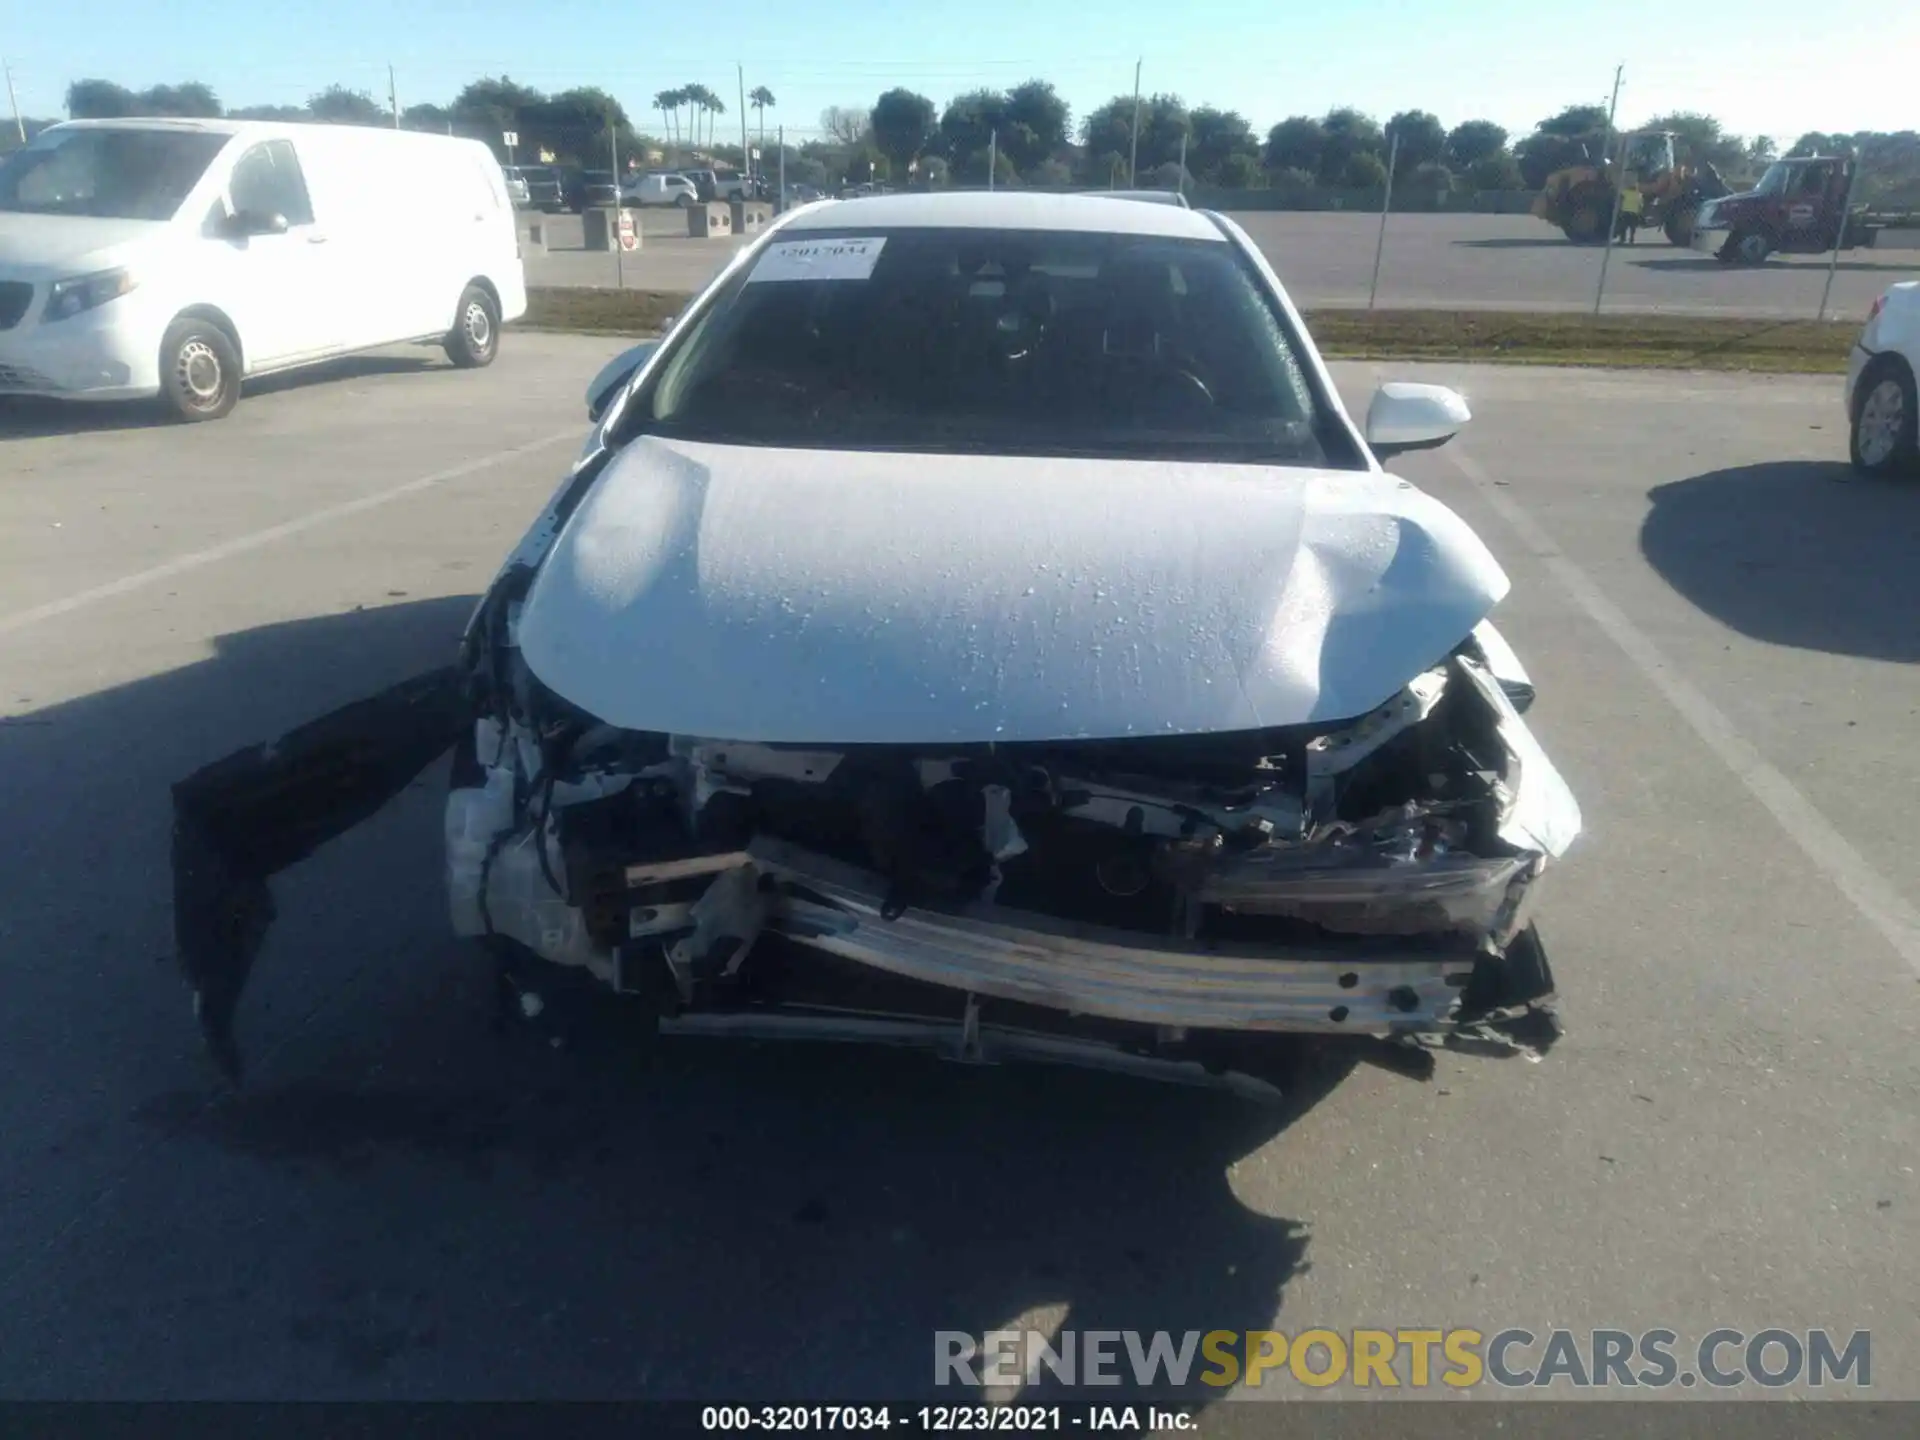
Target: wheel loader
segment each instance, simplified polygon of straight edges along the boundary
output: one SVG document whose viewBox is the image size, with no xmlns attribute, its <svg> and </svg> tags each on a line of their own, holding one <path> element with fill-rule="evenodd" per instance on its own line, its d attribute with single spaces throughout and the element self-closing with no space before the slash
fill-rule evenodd
<svg viewBox="0 0 1920 1440">
<path fill-rule="evenodd" d="M 1571 242 L 1582 244 L 1603 243 L 1616 213 L 1616 174 L 1619 178 L 1616 239 L 1638 228 L 1658 227 L 1672 244 L 1684 247 L 1691 243 L 1694 220 L 1702 203 L 1728 194 L 1730 190 L 1711 163 L 1683 167 L 1675 162 L 1674 132 L 1641 132 L 1623 137 L 1620 160 L 1567 166 L 1551 174 L 1532 204 L 1532 214 L 1558 226 Z"/>
</svg>

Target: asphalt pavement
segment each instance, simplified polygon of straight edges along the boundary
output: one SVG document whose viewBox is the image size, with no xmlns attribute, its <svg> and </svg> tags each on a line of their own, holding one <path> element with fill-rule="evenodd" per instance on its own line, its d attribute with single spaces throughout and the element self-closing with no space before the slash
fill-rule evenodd
<svg viewBox="0 0 1920 1440">
<path fill-rule="evenodd" d="M 275 883 L 280 915 L 240 1018 L 250 1076 L 237 1097 L 218 1092 L 169 956 L 168 784 L 211 759 L 446 659 L 476 597 L 581 443 L 581 386 L 619 341 L 510 333 L 496 367 L 461 373 L 422 349 L 263 384 L 219 425 L 148 428 L 138 415 L 13 404 L 0 419 L 0 811 L 0 939 L 11 983 L 0 1017 L 0 1397 L 851 1399 L 932 1395 L 932 1332 L 1028 1325 L 1151 1330 L 1447 1326 L 1672 1328 L 1687 1345 L 1716 1327 L 1871 1330 L 1876 1397 L 1920 1399 L 1920 1000 L 1911 742 L 1920 710 L 1920 491 L 1851 477 L 1834 381 L 1395 367 L 1462 386 L 1477 417 L 1458 442 L 1399 467 L 1465 515 L 1509 568 L 1514 589 L 1496 613 L 1540 687 L 1531 722 L 1584 805 L 1588 832 L 1543 886 L 1540 923 L 1562 990 L 1568 1037 L 1539 1064 L 1444 1055 L 1428 1083 L 1345 1062 L 1304 1067 L 1288 1109 L 1068 1070 L 960 1068 L 921 1056 L 694 1041 L 667 1045 L 650 1071 L 605 1036 L 555 1050 L 526 1035 L 491 1036 L 485 967 L 447 934 L 439 879 L 439 766 L 383 813 Z M 1362 404 L 1375 372 L 1339 367 L 1351 404 Z"/>
<path fill-rule="evenodd" d="M 1548 224 L 1528 216 L 1409 214 L 1389 217 L 1381 254 L 1378 306 L 1588 312 L 1594 307 L 1603 260 L 1601 249 L 1571 245 Z M 1636 245 L 1616 247 L 1608 259 L 1604 311 L 1746 316 L 1770 319 L 1815 319 L 1827 286 L 1828 256 L 1780 256 L 1757 268 L 1727 267 L 1711 257 L 1675 248 L 1650 231 Z M 1379 216 L 1347 212 L 1249 212 L 1233 216 L 1268 257 L 1298 305 L 1363 308 L 1368 301 L 1380 228 Z M 641 251 L 620 257 L 581 250 L 577 217 L 555 217 L 552 249 L 527 261 L 529 284 L 693 290 L 719 270 L 739 241 L 688 239 L 680 215 L 649 211 Z M 1874 299 L 1895 281 L 1920 277 L 1920 250 L 1866 250 L 1842 253 L 1827 304 L 1828 317 L 1860 322 Z"/>
</svg>

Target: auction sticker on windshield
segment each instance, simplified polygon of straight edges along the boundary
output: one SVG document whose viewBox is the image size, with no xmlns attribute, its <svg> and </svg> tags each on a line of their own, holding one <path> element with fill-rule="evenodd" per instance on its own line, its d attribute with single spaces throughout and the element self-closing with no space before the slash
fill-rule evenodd
<svg viewBox="0 0 1920 1440">
<path fill-rule="evenodd" d="M 865 280 L 871 276 L 885 244 L 885 237 L 866 237 L 781 242 L 771 245 L 758 261 L 747 282 L 776 281 Z"/>
</svg>

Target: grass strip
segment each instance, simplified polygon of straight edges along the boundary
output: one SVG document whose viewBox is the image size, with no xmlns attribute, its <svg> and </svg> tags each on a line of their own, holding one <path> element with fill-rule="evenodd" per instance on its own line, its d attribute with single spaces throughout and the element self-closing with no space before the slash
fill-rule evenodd
<svg viewBox="0 0 1920 1440">
<path fill-rule="evenodd" d="M 1783 373 L 1843 374 L 1857 326 L 1851 322 L 1754 320 L 1736 317 L 1451 310 L 1330 310 L 1307 311 L 1307 323 L 1322 353 L 1330 359 L 1461 362 Z M 525 327 L 542 330 L 641 336 L 656 334 L 692 298 L 685 293 L 611 288 L 531 287 Z"/>
</svg>

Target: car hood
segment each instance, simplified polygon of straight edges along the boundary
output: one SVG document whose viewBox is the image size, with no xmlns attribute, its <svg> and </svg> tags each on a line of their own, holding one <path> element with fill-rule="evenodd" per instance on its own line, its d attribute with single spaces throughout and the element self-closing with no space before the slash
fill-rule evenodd
<svg viewBox="0 0 1920 1440">
<path fill-rule="evenodd" d="M 8 212 L 0 212 L 0 269 L 23 278 L 58 278 L 124 264 L 124 252 L 163 230 L 167 222 Z"/>
<path fill-rule="evenodd" d="M 1386 473 L 1261 466 L 733 447 L 641 437 L 616 454 L 556 538 L 522 605 L 516 634 L 525 660 L 546 687 L 605 722 L 627 728 L 771 743 L 1002 743 L 1224 732 L 1352 718 L 1375 707 L 1458 644 L 1507 590 L 1507 576 L 1465 523 L 1439 502 Z"/>
</svg>

